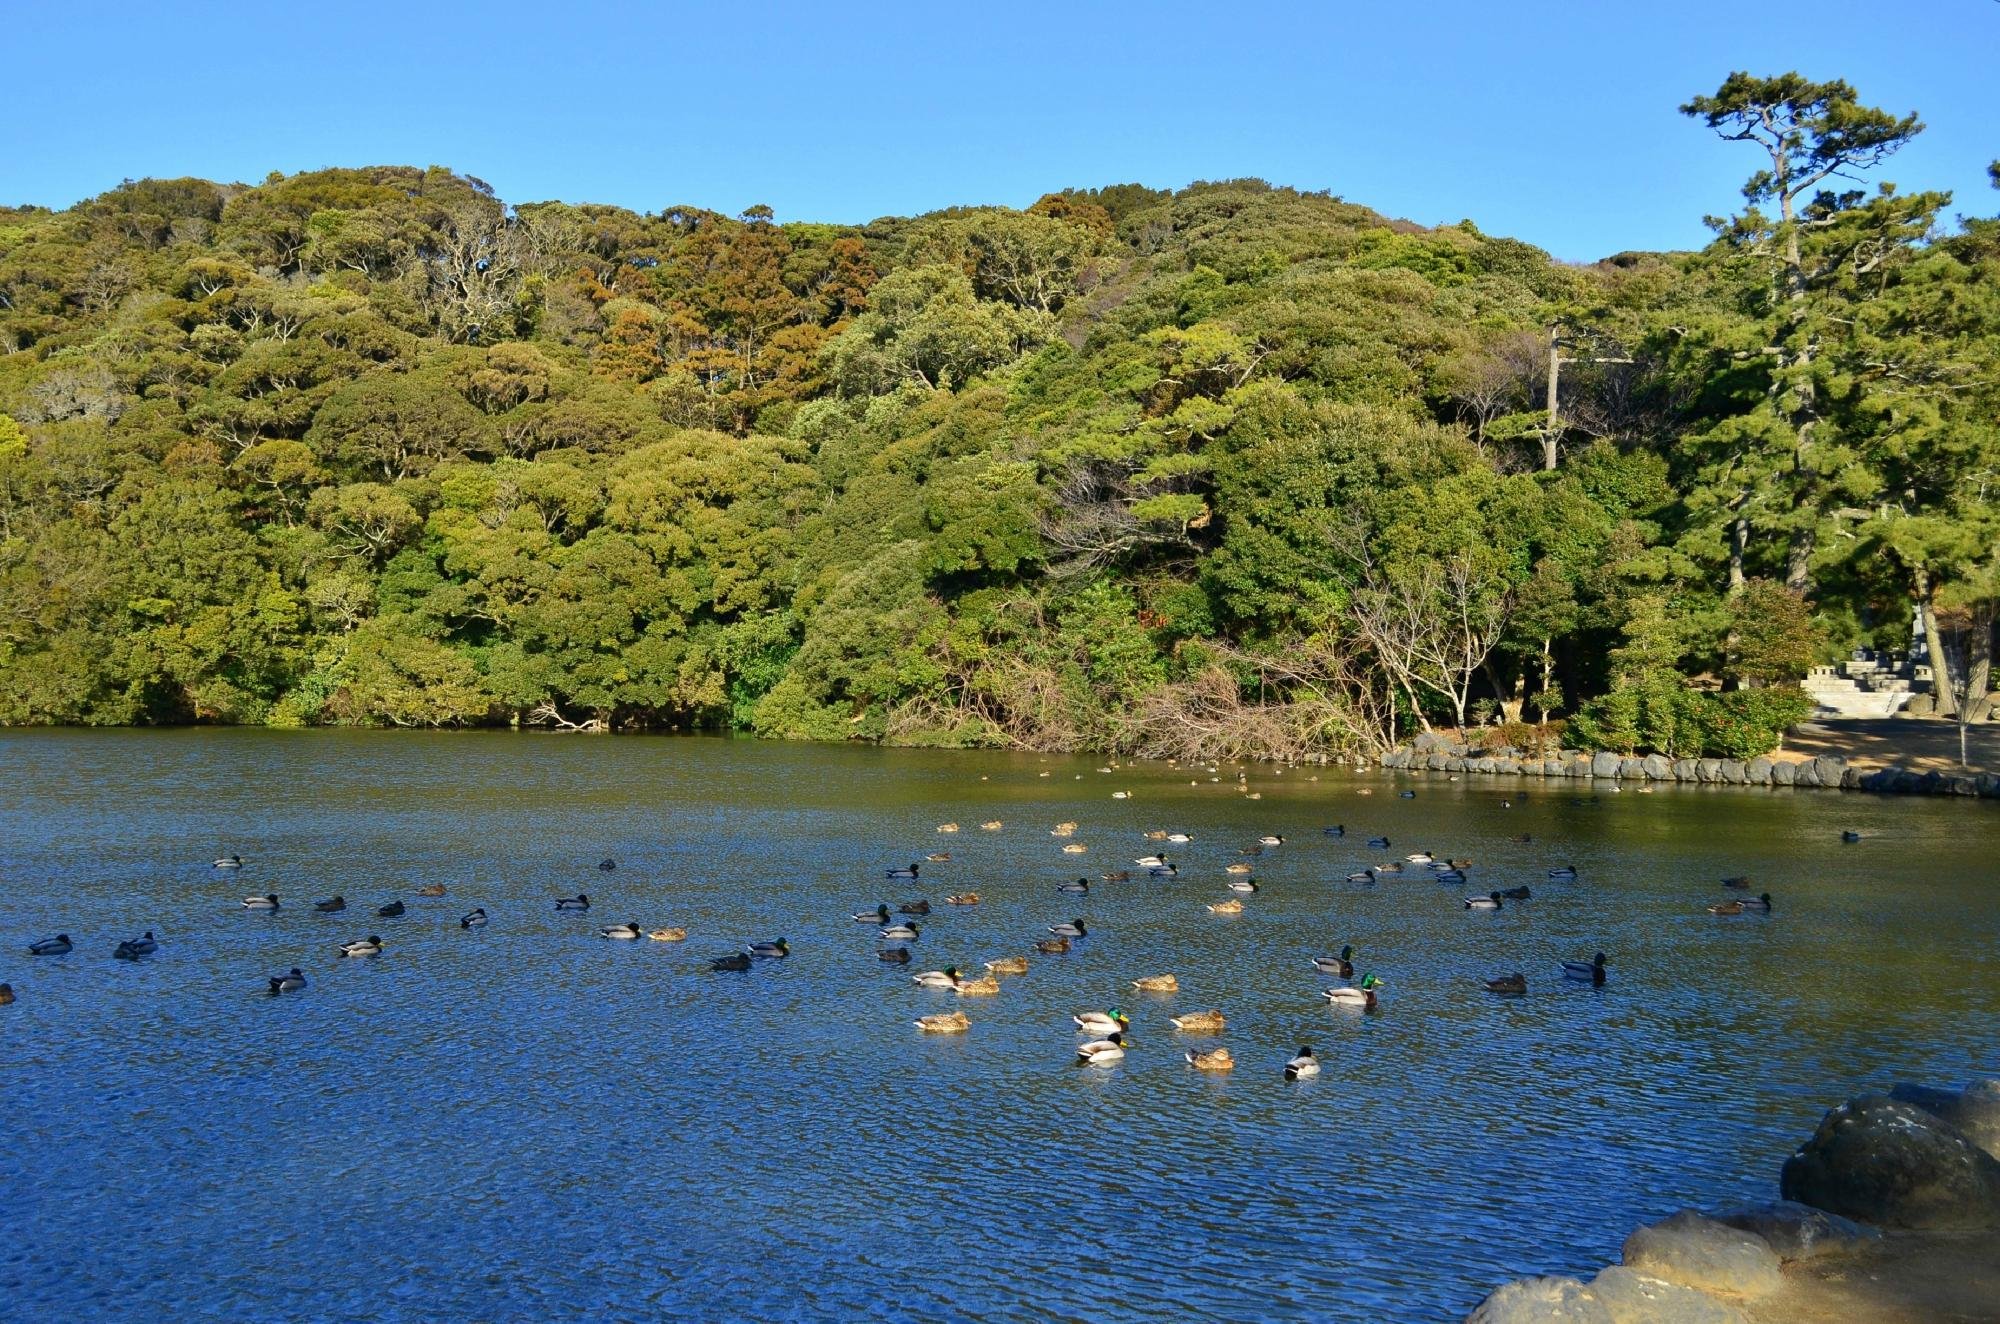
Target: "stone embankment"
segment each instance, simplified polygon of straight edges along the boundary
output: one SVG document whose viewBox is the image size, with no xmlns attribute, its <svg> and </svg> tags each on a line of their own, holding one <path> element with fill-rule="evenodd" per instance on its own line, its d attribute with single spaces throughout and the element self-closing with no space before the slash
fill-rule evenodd
<svg viewBox="0 0 2000 1324">
<path fill-rule="evenodd" d="M 1575 779 L 1841 789 L 1888 793 L 2000 798 L 2000 774 L 1921 772 L 1895 767 L 1856 767 L 1838 754 L 1799 759 L 1760 757 L 1751 760 L 1622 755 L 1614 752 L 1561 750 L 1543 757 L 1512 747 L 1483 749 L 1433 733 L 1423 733 L 1408 746 L 1386 752 L 1379 763 L 1385 770 L 1486 774 Z"/>
<path fill-rule="evenodd" d="M 1467 1324 L 1811 1324 L 1834 1320 L 1897 1324 L 1936 1320 L 2000 1320 L 2000 1080 L 1986 1079 L 1957 1091 L 1908 1086 L 1851 1100 L 1827 1113 L 1816 1131 L 1782 1166 L 1777 1202 L 1708 1213 L 1687 1210 L 1636 1230 L 1624 1243 L 1621 1264 L 1604 1269 L 1587 1282 L 1571 1277 L 1530 1277 L 1502 1286 L 1473 1311 Z"/>
</svg>

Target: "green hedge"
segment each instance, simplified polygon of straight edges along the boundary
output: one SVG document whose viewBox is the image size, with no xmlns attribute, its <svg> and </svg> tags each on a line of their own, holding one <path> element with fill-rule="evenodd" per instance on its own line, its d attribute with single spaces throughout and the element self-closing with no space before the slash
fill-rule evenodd
<svg viewBox="0 0 2000 1324">
<path fill-rule="evenodd" d="M 1677 677 L 1660 675 L 1629 682 L 1589 703 L 1573 716 L 1568 727 L 1569 742 L 1575 747 L 1685 757 L 1750 759 L 1772 752 L 1780 746 L 1785 731 L 1810 715 L 1814 701 L 1798 686 L 1743 690 L 1719 694 L 1691 689 Z"/>
</svg>

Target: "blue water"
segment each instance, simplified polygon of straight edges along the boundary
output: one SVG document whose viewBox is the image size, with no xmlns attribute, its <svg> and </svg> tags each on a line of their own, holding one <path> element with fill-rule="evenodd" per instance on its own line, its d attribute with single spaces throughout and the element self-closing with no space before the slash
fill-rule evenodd
<svg viewBox="0 0 2000 1324">
<path fill-rule="evenodd" d="M 715 1317 L 822 1319 L 1456 1318 L 1505 1277 L 1611 1262 L 1632 1224 L 1685 1206 L 1772 1194 L 1778 1163 L 1830 1103 L 1862 1087 L 1992 1073 L 2000 974 L 1999 819 L 1991 805 L 1698 787 L 1596 796 L 1569 783 L 1407 781 L 1252 767 L 1248 800 L 1234 774 L 1058 759 L 647 738 L 188 731 L 0 733 L 0 974 L 19 994 L 0 1014 L 1 1317 L 71 1321 L 139 1315 L 370 1320 Z M 979 1000 L 911 986 L 914 971 L 1028 952 L 1045 925 L 1087 916 L 1093 936 Z M 1058 880 L 1128 866 L 1152 826 L 1192 829 L 1179 880 L 1098 885 L 1084 899 L 1055 894 Z M 923 895 L 935 904 L 908 970 L 883 965 L 853 911 Z M 1376 1015 L 1330 1009 L 1307 958 L 1349 942 L 1385 985 Z M 1133 1012 L 1132 1050 L 1114 1068 L 1075 1068 L 1070 1013 L 1116 1004 Z M 1442 887 L 1417 869 L 1369 888 L 1343 881 L 1349 870 L 1420 847 L 1476 859 L 1469 886 Z M 1288 840 L 1255 860 L 1262 889 L 1235 918 L 1209 915 L 1237 849 L 1267 831 Z M 1739 872 L 1778 897 L 1772 916 L 1719 920 L 1702 911 Z M 795 955 L 736 975 L 709 973 L 705 957 L 783 934 Z M 1604 949 L 1612 959 L 1605 989 L 1560 985 L 1554 963 Z M 1536 897 L 1492 915 L 1465 912 L 1460 895 L 1527 881 Z M 606 943 L 597 926 L 687 925 L 687 943 Z M 1179 1037 L 1165 1018 L 1213 1005 L 1231 1022 L 1218 1039 Z M 1221 1042 L 1240 1060 L 1232 1077 L 1190 1072 L 1182 1051 Z M 914 1017 L 958 1008 L 975 1022 L 962 1038 L 919 1035 Z M 1279 1068 L 1305 1042 L 1326 1064 L 1318 1080 L 1288 1085 Z M 1527 999 L 1490 999 L 1474 976 L 1527 971 Z M 145 963 L 112 961 L 113 945 L 150 927 L 162 949 Z M 337 944 L 375 932 L 388 944 L 377 961 L 341 961 Z M 882 881 L 881 869 L 940 850 L 920 883 Z M 25 945 L 61 930 L 78 943 L 67 958 L 29 958 Z M 271 999 L 264 980 L 297 963 L 311 987 Z M 1131 978 L 1172 971 L 1179 995 L 1136 995 Z M 1089 853 L 1065 857 L 1048 828 L 1073 819 Z M 597 902 L 587 915 L 556 914 L 550 899 L 584 890 Z M 277 915 L 246 913 L 240 896 L 280 894 Z M 310 902 L 338 891 L 351 908 L 320 916 Z M 476 904 L 494 916 L 483 932 L 456 924 Z M 1545 882 L 1559 861 L 1578 865 L 1577 883 Z M 376 920 L 372 907 L 400 896 L 406 916 Z"/>
</svg>

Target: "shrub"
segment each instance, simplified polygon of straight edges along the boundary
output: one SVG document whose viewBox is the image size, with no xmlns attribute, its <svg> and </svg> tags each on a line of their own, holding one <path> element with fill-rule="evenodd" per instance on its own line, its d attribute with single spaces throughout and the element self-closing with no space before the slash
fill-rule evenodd
<svg viewBox="0 0 2000 1324">
<path fill-rule="evenodd" d="M 1812 712 L 1813 702 L 1803 690 L 1790 686 L 1716 694 L 1691 689 L 1672 674 L 1650 672 L 1583 706 L 1568 727 L 1572 742 L 1580 747 L 1680 757 L 1756 758 L 1779 748 L 1784 732 Z"/>
</svg>

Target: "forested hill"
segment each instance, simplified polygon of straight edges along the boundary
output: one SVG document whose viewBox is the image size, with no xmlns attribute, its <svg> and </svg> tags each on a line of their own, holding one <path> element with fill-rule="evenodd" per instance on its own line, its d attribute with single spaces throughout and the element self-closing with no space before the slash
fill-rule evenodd
<svg viewBox="0 0 2000 1324">
<path fill-rule="evenodd" d="M 64 211 L 0 209 L 0 723 L 531 723 L 1216 754 L 1370 748 L 1423 721 L 1583 714 L 1626 744 L 1661 747 L 1717 687 L 1749 695 L 1859 641 L 1906 642 L 1914 600 L 1992 619 L 2000 226 L 1944 223 L 1945 197 L 1827 190 L 1818 164 L 1869 168 L 1916 126 L 1858 106 L 1842 86 L 1750 81 L 1691 108 L 1724 132 L 1774 104 L 1803 128 L 1793 149 L 1737 148 L 1764 180 L 1707 251 L 1569 265 L 1468 223 L 1428 230 L 1339 199 L 1250 181 L 1055 191 L 1026 210 L 971 208 L 850 227 L 703 211 L 505 202 L 478 180 L 440 168 L 332 169 L 245 185 L 142 179 Z M 1552 328 L 1563 360 L 1556 427 L 1545 412 Z"/>
</svg>

